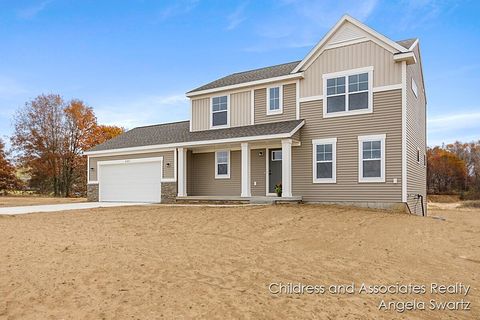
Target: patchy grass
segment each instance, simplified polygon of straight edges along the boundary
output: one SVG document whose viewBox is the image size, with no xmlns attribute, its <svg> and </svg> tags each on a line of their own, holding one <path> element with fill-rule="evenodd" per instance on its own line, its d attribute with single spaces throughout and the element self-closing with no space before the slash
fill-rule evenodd
<svg viewBox="0 0 480 320">
<path fill-rule="evenodd" d="M 466 201 L 462 202 L 461 207 L 464 208 L 480 208 L 480 200 L 475 200 L 473 201 Z"/>
<path fill-rule="evenodd" d="M 459 195 L 429 195 L 427 196 L 428 202 L 443 203 L 453 203 L 461 201 Z"/>
<path fill-rule="evenodd" d="M 200 207 L 151 205 L 136 207 L 107 208 L 16 216 L 0 216 L 0 318 L 13 319 L 115 319 L 169 319 L 178 318 L 239 319 L 305 319 L 476 319 L 480 318 L 480 280 L 478 273 L 480 266 L 480 209 L 430 210 L 427 217 L 346 207 L 308 205 L 288 206 Z M 444 284 L 462 283 L 473 286 L 468 296 L 431 294 L 420 295 L 396 294 L 290 294 L 274 295 L 267 290 L 273 282 L 316 285 L 385 284 L 419 284 L 429 286 L 432 282 Z M 401 301 L 419 300 L 458 301 L 462 298 L 472 303 L 472 311 L 378 311 L 381 299 Z M 442 216 L 435 220 L 429 216 Z"/>
<path fill-rule="evenodd" d="M 87 198 L 62 198 L 56 197 L 34 196 L 0 196 L 0 207 L 26 206 L 33 205 L 38 205 L 59 204 L 72 203 L 85 202 Z"/>
</svg>

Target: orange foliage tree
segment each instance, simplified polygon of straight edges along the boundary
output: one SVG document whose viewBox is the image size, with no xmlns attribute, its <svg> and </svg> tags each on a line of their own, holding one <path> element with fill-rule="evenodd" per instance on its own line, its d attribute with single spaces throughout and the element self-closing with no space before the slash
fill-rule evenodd
<svg viewBox="0 0 480 320">
<path fill-rule="evenodd" d="M 465 162 L 454 153 L 448 150 L 436 147 L 427 151 L 427 159 L 428 163 L 427 172 L 427 182 L 429 193 L 437 193 L 435 194 L 458 192 L 464 190 L 466 186 L 467 176 L 467 171 Z"/>
<path fill-rule="evenodd" d="M 95 145 L 124 132 L 123 128 L 109 127 L 106 131 L 104 126 L 98 124 L 93 109 L 80 100 L 73 100 L 66 102 L 58 95 L 50 94 L 48 95 L 41 95 L 26 104 L 24 108 L 20 109 L 14 117 L 15 129 L 12 139 L 12 144 L 18 155 L 19 162 L 29 171 L 31 177 L 30 186 L 46 193 L 52 192 L 56 196 L 70 196 L 85 193 L 86 177 L 86 161 L 82 153 Z"/>
<path fill-rule="evenodd" d="M 5 146 L 4 142 L 0 138 L 0 193 L 4 194 L 8 191 L 13 190 L 20 188 L 21 183 L 15 174 L 15 168 L 11 162 L 7 159 L 7 155 L 5 150 Z"/>
</svg>

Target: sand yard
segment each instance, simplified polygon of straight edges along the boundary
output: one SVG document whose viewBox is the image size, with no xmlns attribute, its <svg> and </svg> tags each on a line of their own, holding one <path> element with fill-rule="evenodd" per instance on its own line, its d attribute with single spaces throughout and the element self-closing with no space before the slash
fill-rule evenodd
<svg viewBox="0 0 480 320">
<path fill-rule="evenodd" d="M 480 209 L 430 210 L 428 214 L 446 219 L 427 218 L 344 207 L 304 205 L 298 206 L 262 206 L 219 208 L 205 207 L 170 207 L 154 206 L 107 208 L 65 212 L 29 214 L 22 216 L 0 216 L 0 319 L 168 319 L 177 318 L 242 319 L 301 319 L 471 319 L 480 318 Z M 319 285 L 362 284 L 421 284 L 429 286 L 432 282 L 448 284 L 461 283 L 472 286 L 468 294 L 406 294 L 274 294 L 268 290 L 272 283 L 297 283 Z M 419 300 L 452 301 L 469 300 L 471 311 L 413 311 L 377 310 L 381 299 L 396 301 Z"/>
</svg>

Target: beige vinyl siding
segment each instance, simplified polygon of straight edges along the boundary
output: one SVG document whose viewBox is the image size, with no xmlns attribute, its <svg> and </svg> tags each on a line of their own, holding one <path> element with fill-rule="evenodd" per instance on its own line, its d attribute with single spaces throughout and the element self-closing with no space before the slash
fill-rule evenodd
<svg viewBox="0 0 480 320">
<path fill-rule="evenodd" d="M 300 80 L 300 97 L 323 95 L 323 84 L 322 75 L 327 73 L 338 72 L 346 70 L 371 66 L 374 68 L 373 83 L 374 87 L 397 84 L 401 84 L 401 64 L 394 62 L 392 53 L 386 50 L 382 47 L 371 41 L 367 41 L 347 46 L 325 50 L 305 71 L 304 78 Z"/>
<path fill-rule="evenodd" d="M 251 91 L 246 91 L 244 92 L 234 93 L 230 95 L 230 121 L 231 127 L 235 127 L 239 126 L 250 125 L 251 123 Z"/>
<path fill-rule="evenodd" d="M 255 106 L 254 110 L 255 114 L 254 120 L 256 125 L 257 124 L 275 122 L 291 120 L 296 120 L 296 84 L 294 83 L 283 85 L 283 92 L 282 90 L 283 98 L 282 100 L 283 104 L 283 113 L 281 114 L 267 115 L 267 89 L 265 88 L 258 89 L 254 91 L 255 98 L 254 101 Z"/>
<path fill-rule="evenodd" d="M 251 151 L 251 192 L 252 196 L 266 196 L 266 149 L 256 149 Z M 262 156 L 260 156 L 259 152 L 262 152 Z"/>
<path fill-rule="evenodd" d="M 406 125 L 407 155 L 407 195 L 412 194 L 421 194 L 424 198 L 424 205 L 426 211 L 426 168 L 423 164 L 423 156 L 426 152 L 426 103 L 421 72 L 422 67 L 419 52 L 419 45 L 414 50 L 417 60 L 417 64 L 407 65 L 406 76 L 407 87 L 406 94 L 406 114 L 407 112 Z M 407 199 L 411 211 L 417 214 L 421 214 L 421 202 L 410 196 Z M 412 90 L 412 77 L 415 81 L 418 89 L 418 99 L 414 94 Z M 420 148 L 420 163 L 418 163 L 416 158 L 417 148 Z"/>
<path fill-rule="evenodd" d="M 402 99 L 401 90 L 391 90 L 373 94 L 373 113 L 323 119 L 322 114 L 322 100 L 301 103 L 301 118 L 306 120 L 306 124 L 301 130 L 301 146 L 292 148 L 292 172 L 293 194 L 297 196 L 303 196 L 303 201 L 324 202 L 358 202 L 401 203 L 402 149 Z M 358 151 L 358 136 L 386 134 L 385 165 L 386 183 L 358 183 L 359 162 Z M 337 138 L 336 184 L 313 184 L 313 170 L 312 139 Z M 393 183 L 393 178 L 397 178 L 397 184 Z"/>
<path fill-rule="evenodd" d="M 192 102 L 192 131 L 197 131 L 208 130 L 210 126 L 210 98 L 203 98 L 201 99 L 194 99 L 190 102 Z"/>
<path fill-rule="evenodd" d="M 174 158 L 174 151 L 157 152 L 125 155 L 109 156 L 89 157 L 89 169 L 90 181 L 96 181 L 97 179 L 98 168 L 97 163 L 100 161 L 123 160 L 128 159 L 135 159 L 157 157 L 163 157 L 163 178 L 174 178 L 174 165 L 175 167 Z M 90 170 L 93 166 L 94 170 Z M 168 167 L 167 164 L 171 164 Z"/>
<path fill-rule="evenodd" d="M 240 196 L 241 190 L 240 151 L 230 151 L 230 179 L 215 179 L 215 152 L 205 153 L 193 153 L 192 159 L 193 163 L 192 170 L 190 173 L 193 177 L 192 186 L 192 195 L 199 196 Z"/>
<path fill-rule="evenodd" d="M 187 179 L 186 177 L 187 183 L 186 189 L 187 191 L 187 196 L 189 195 L 193 195 L 194 188 L 193 187 L 194 176 L 193 171 L 194 173 L 193 160 L 193 154 L 191 150 L 188 150 L 187 153 L 187 173 L 186 171 Z"/>
</svg>

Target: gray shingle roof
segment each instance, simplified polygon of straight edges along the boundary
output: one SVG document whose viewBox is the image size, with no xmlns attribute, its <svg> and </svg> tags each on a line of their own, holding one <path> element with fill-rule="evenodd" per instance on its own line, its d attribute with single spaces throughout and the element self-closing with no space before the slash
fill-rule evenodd
<svg viewBox="0 0 480 320">
<path fill-rule="evenodd" d="M 291 62 L 262 68 L 248 71 L 236 73 L 229 75 L 187 92 L 188 93 L 221 87 L 265 79 L 282 76 L 290 74 L 300 61 Z"/>
<path fill-rule="evenodd" d="M 418 39 L 416 38 L 410 38 L 412 39 L 408 39 L 397 41 L 396 42 L 396 43 L 402 46 L 407 49 L 409 49 L 413 43 Z"/>
<path fill-rule="evenodd" d="M 135 128 L 102 144 L 96 146 L 88 151 L 98 151 L 125 148 L 154 145 L 171 144 L 176 143 L 200 141 L 206 141 L 233 138 L 248 137 L 289 133 L 299 125 L 304 120 L 292 120 L 286 121 L 230 128 L 190 132 L 189 127 L 189 121 L 162 124 Z"/>
</svg>

